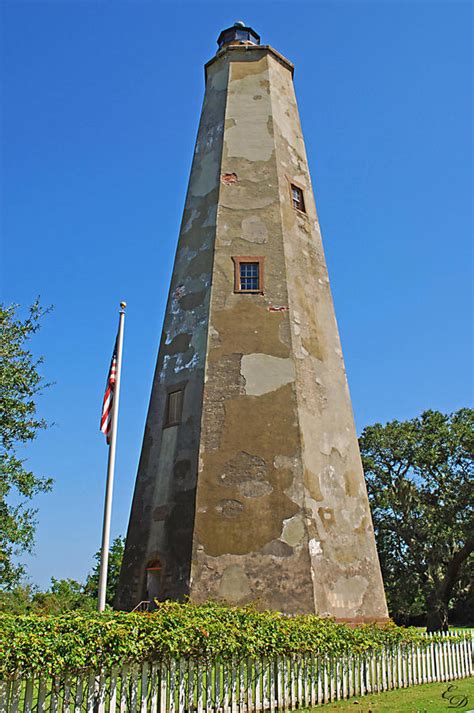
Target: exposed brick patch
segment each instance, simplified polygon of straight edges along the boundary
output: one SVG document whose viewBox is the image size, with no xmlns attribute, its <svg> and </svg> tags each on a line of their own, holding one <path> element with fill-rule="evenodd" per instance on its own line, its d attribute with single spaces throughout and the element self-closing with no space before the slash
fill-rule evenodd
<svg viewBox="0 0 474 713">
<path fill-rule="evenodd" d="M 221 180 L 223 184 L 227 185 L 236 183 L 238 180 L 238 178 L 236 173 L 225 173 L 221 175 Z"/>
<path fill-rule="evenodd" d="M 286 306 L 270 306 L 269 308 L 268 306 L 268 311 L 273 312 L 281 312 L 288 311 L 289 308 Z"/>
</svg>

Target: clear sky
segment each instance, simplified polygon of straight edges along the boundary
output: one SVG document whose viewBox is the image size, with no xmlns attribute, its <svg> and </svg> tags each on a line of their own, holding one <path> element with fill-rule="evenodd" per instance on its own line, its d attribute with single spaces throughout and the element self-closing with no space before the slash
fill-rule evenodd
<svg viewBox="0 0 474 713">
<path fill-rule="evenodd" d="M 46 587 L 51 576 L 84 578 L 100 541 L 107 449 L 98 428 L 103 390 L 117 325 L 119 300 L 128 301 L 112 535 L 125 534 L 163 316 L 203 94 L 203 64 L 214 54 L 219 31 L 241 18 L 296 65 L 295 82 L 358 430 L 377 421 L 411 418 L 428 408 L 452 411 L 471 403 L 472 328 L 470 291 L 472 224 L 472 4 L 468 2 L 329 1 L 171 2 L 144 0 L 2 0 L 3 125 L 2 130 L 2 300 L 28 305 L 37 296 L 56 307 L 33 342 L 36 353 L 45 355 L 45 378 L 56 382 L 40 400 L 41 413 L 55 425 L 26 450 L 29 464 L 38 473 L 55 477 L 54 491 L 37 499 L 39 522 L 35 557 L 26 559 L 31 581 Z"/>
</svg>

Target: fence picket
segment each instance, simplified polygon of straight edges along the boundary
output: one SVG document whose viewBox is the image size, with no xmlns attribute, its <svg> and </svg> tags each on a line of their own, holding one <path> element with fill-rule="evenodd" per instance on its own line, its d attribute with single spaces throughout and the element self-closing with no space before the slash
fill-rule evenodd
<svg viewBox="0 0 474 713">
<path fill-rule="evenodd" d="M 238 701 L 239 713 L 244 713 L 245 709 L 245 699 L 244 682 L 245 672 L 243 662 L 240 662 L 239 667 L 238 674 L 239 686 Z"/>
<path fill-rule="evenodd" d="M 459 642 L 455 641 L 454 646 L 456 654 L 456 663 L 457 677 L 458 679 L 462 677 L 461 663 L 460 648 Z"/>
<path fill-rule="evenodd" d="M 33 679 L 29 678 L 26 683 L 25 690 L 25 696 L 23 709 L 24 713 L 29 713 L 32 711 L 33 689 Z M 0 700 L 0 711 L 6 711 L 6 706 L 3 708 Z"/>
<path fill-rule="evenodd" d="M 280 655 L 277 659 L 277 670 L 276 693 L 276 699 L 275 703 L 278 711 L 282 708 L 284 698 L 283 665 L 283 660 Z"/>
<path fill-rule="evenodd" d="M 222 669 L 221 660 L 215 662 L 214 667 L 214 694 L 215 698 L 214 703 L 214 710 L 217 711 L 221 708 L 222 684 L 221 673 Z"/>
<path fill-rule="evenodd" d="M 231 666 L 231 713 L 237 713 L 237 666 L 235 660 L 236 659 L 232 659 Z"/>
<path fill-rule="evenodd" d="M 207 713 L 211 713 L 212 709 L 212 673 L 211 664 L 207 662 L 206 669 L 206 684 L 205 688 L 206 694 L 205 709 Z"/>
<path fill-rule="evenodd" d="M 327 656 L 319 659 L 320 673 L 320 678 L 322 690 L 321 702 L 325 703 L 328 702 L 329 696 L 328 671 L 327 664 Z"/>
<path fill-rule="evenodd" d="M 460 641 L 458 645 L 459 647 L 459 651 L 460 673 L 460 677 L 464 679 L 467 675 L 466 671 L 465 664 L 463 641 Z"/>
<path fill-rule="evenodd" d="M 88 677 L 87 684 L 87 690 L 86 707 L 87 713 L 94 713 L 95 695 L 95 673 L 91 672 Z M 51 695 L 51 700 L 53 697 L 53 688 L 52 686 Z"/>
<path fill-rule="evenodd" d="M 305 653 L 304 658 L 304 707 L 309 708 L 311 707 L 312 694 L 311 693 L 312 689 L 313 673 L 313 658 L 310 653 Z"/>
<path fill-rule="evenodd" d="M 316 664 L 315 655 L 312 653 L 307 653 L 306 656 L 307 656 L 308 686 L 308 690 L 307 699 L 305 703 L 306 707 L 311 708 L 316 704 L 317 697 L 316 682 L 317 681 L 316 674 Z"/>
<path fill-rule="evenodd" d="M 287 713 L 289 709 L 289 690 L 288 683 L 289 679 L 288 674 L 288 662 L 287 657 L 283 657 L 283 677 L 282 696 L 282 700 L 279 706 L 283 706 L 283 710 Z"/>
<path fill-rule="evenodd" d="M 112 667 L 110 674 L 109 697 L 109 704 L 108 709 L 109 713 L 116 713 L 117 695 L 117 667 Z"/>
<path fill-rule="evenodd" d="M 274 713 L 275 709 L 275 697 L 276 677 L 276 665 L 274 661 L 267 661 L 267 665 L 269 666 L 269 693 L 270 713 Z M 252 708 L 248 711 L 253 710 Z"/>
<path fill-rule="evenodd" d="M 165 663 L 162 663 L 160 670 L 160 688 L 159 686 L 160 694 L 160 713 L 167 713 L 168 684 L 168 669 Z M 202 713 L 202 708 L 200 711 L 198 708 L 199 713 Z"/>
<path fill-rule="evenodd" d="M 8 709 L 9 693 L 9 685 L 7 681 L 0 679 L 0 713 L 6 713 Z"/>
<path fill-rule="evenodd" d="M 331 656 L 329 660 L 329 699 L 331 703 L 336 700 L 336 668 L 334 664 L 334 658 Z"/>
<path fill-rule="evenodd" d="M 191 658 L 188 662 L 188 696 L 187 709 L 189 712 L 194 711 L 194 693 L 195 689 L 194 668 L 194 662 Z M 225 713 L 225 708 L 223 712 Z"/>
<path fill-rule="evenodd" d="M 96 708 L 99 713 L 105 713 L 106 686 L 106 674 L 104 670 L 101 670 L 99 680 L 98 687 L 96 693 Z"/>
<path fill-rule="evenodd" d="M 223 713 L 228 713 L 229 709 L 229 671 L 228 662 L 224 660 L 222 667 L 222 709 Z"/>
<path fill-rule="evenodd" d="M 176 661 L 171 658 L 169 666 L 169 696 L 168 713 L 175 713 L 176 707 Z"/>
<path fill-rule="evenodd" d="M 149 668 L 148 663 L 144 662 L 142 666 L 141 673 L 140 696 L 140 713 L 147 713 L 147 709 L 148 701 L 147 702 L 148 694 L 148 672 Z"/>
<path fill-rule="evenodd" d="M 464 664 L 465 677 L 472 675 L 471 662 L 471 658 L 468 646 L 468 642 L 465 638 L 462 643 L 462 648 Z"/>
<path fill-rule="evenodd" d="M 149 696 L 149 709 L 150 713 L 158 713 L 158 664 L 154 663 L 151 666 L 150 673 Z M 113 673 L 111 673 L 112 678 Z"/>
<path fill-rule="evenodd" d="M 181 658 L 179 662 L 178 687 L 178 713 L 185 713 L 186 707 L 186 674 L 185 676 L 186 668 L 185 661 Z M 146 713 L 146 709 L 145 711 L 141 713 Z"/>
<path fill-rule="evenodd" d="M 10 709 L 11 713 L 18 713 L 19 705 L 20 701 L 21 687 L 21 678 L 15 678 L 12 683 L 11 689 L 10 700 Z"/>
<path fill-rule="evenodd" d="M 262 709 L 262 695 L 261 680 L 263 665 L 263 659 L 258 659 L 255 663 L 254 675 L 255 677 L 255 711 L 259 713 Z"/>
<path fill-rule="evenodd" d="M 74 713 L 81 713 L 82 708 L 83 690 L 83 677 L 80 675 L 78 675 L 76 681 L 75 693 L 74 702 Z M 38 695 L 38 712 L 43 711 L 44 691 L 44 681 L 40 680 L 39 690 Z"/>
</svg>

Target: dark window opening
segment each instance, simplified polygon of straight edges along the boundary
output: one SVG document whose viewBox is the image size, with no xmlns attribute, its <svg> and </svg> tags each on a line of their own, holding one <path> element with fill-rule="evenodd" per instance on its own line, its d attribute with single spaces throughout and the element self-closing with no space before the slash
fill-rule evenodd
<svg viewBox="0 0 474 713">
<path fill-rule="evenodd" d="M 168 392 L 167 407 L 165 423 L 166 426 L 178 425 L 181 421 L 183 402 L 183 389 Z"/>
<path fill-rule="evenodd" d="M 259 262 L 253 263 L 249 262 L 247 263 L 240 263 L 240 291 L 258 291 L 260 287 Z"/>
<path fill-rule="evenodd" d="M 303 191 L 300 187 L 291 184 L 291 191 L 293 206 L 296 209 L 305 212 L 305 207 Z"/>
</svg>

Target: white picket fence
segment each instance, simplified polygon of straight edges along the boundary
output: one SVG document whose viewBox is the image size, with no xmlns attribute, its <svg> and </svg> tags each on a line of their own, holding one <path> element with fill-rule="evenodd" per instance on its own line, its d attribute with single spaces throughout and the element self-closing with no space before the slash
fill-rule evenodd
<svg viewBox="0 0 474 713">
<path fill-rule="evenodd" d="M 19 678 L 9 681 L 0 681 L 0 713 L 83 713 L 243 713 L 285 711 L 312 707 L 337 700 L 434 681 L 448 681 L 473 676 L 473 639 L 453 640 L 446 637 L 439 639 L 428 637 L 427 645 L 386 649 L 375 653 L 337 657 L 322 657 L 309 654 L 258 660 L 205 662 L 191 659 L 183 659 L 126 666 L 80 675 L 66 675 L 52 679 L 43 677 Z"/>
</svg>

